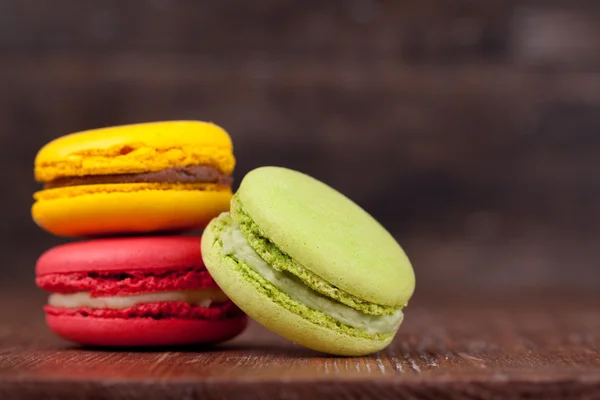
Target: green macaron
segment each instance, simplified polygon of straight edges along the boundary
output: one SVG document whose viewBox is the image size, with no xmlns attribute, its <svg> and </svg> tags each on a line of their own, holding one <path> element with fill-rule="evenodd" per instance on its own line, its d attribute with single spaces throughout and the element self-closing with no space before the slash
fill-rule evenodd
<svg viewBox="0 0 600 400">
<path fill-rule="evenodd" d="M 392 340 L 403 319 L 403 311 L 414 291 L 415 279 L 410 261 L 395 239 L 369 214 L 345 196 L 323 183 L 303 173 L 279 167 L 262 167 L 252 171 L 245 176 L 231 202 L 231 211 L 213 219 L 203 234 L 202 253 L 207 268 L 221 289 L 248 315 L 269 329 L 300 345 L 322 352 L 340 355 L 365 355 L 384 349 Z"/>
</svg>

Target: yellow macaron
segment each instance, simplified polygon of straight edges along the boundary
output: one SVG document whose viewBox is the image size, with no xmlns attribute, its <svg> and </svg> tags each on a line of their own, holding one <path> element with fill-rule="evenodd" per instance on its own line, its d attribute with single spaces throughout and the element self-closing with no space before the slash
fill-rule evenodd
<svg viewBox="0 0 600 400">
<path fill-rule="evenodd" d="M 231 196 L 231 177 L 235 164 L 231 139 L 225 130 L 215 124 L 197 121 L 167 121 L 118 126 L 75 133 L 57 139 L 44 146 L 35 157 L 35 179 L 44 184 L 44 189 L 34 194 L 32 217 L 39 226 L 55 235 L 77 237 L 178 231 L 202 228 L 215 216 L 228 209 Z"/>
</svg>

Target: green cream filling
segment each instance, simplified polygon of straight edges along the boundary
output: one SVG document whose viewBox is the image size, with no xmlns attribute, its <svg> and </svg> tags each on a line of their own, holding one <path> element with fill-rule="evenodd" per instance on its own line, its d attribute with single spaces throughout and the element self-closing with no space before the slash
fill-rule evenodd
<svg viewBox="0 0 600 400">
<path fill-rule="evenodd" d="M 232 257 L 246 265 L 283 293 L 287 294 L 291 299 L 312 309 L 320 312 L 347 326 L 355 328 L 368 335 L 378 335 L 394 333 L 402 321 L 403 317 L 402 311 L 398 309 L 389 315 L 369 315 L 360 310 L 354 309 L 333 299 L 327 297 L 305 285 L 300 279 L 287 271 L 281 271 L 274 268 L 270 265 L 255 251 L 246 238 L 240 226 L 227 216 L 231 223 L 224 226 L 220 237 L 222 244 L 222 255 Z"/>
</svg>

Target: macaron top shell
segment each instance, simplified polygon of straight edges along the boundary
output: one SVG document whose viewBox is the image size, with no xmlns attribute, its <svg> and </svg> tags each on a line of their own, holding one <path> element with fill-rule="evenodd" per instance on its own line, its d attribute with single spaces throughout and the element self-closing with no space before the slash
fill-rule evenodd
<svg viewBox="0 0 600 400">
<path fill-rule="evenodd" d="M 173 167 L 192 165 L 212 165 L 228 175 L 232 172 L 235 162 L 232 152 L 232 142 L 226 131 L 212 123 L 197 121 L 165 121 L 125 125 L 78 132 L 58 138 L 47 144 L 37 153 L 35 160 L 35 176 L 38 181 L 45 182 L 67 176 L 75 176 L 132 173 L 155 171 Z"/>
<path fill-rule="evenodd" d="M 112 238 L 70 243 L 50 249 L 39 258 L 36 264 L 36 274 L 39 276 L 47 274 L 79 272 L 110 271 L 127 271 L 161 269 L 200 268 L 204 266 L 201 255 L 199 237 L 156 236 L 150 237 Z"/>
<path fill-rule="evenodd" d="M 318 180 L 299 172 L 279 167 L 262 167 L 252 171 L 244 177 L 236 196 L 245 213 L 249 215 L 265 237 L 269 238 L 278 248 L 304 267 L 332 285 L 364 300 L 388 306 L 400 307 L 406 305 L 414 290 L 415 280 L 413 269 L 405 253 L 393 237 L 376 220 L 360 207 L 342 194 Z"/>
</svg>

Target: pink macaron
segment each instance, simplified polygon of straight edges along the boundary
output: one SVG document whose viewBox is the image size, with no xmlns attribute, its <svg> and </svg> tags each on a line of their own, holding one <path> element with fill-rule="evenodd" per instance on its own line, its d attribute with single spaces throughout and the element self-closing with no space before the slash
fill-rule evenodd
<svg viewBox="0 0 600 400">
<path fill-rule="evenodd" d="M 162 236 L 101 239 L 67 244 L 53 248 L 42 255 L 36 265 L 36 284 L 51 294 L 45 309 L 47 323 L 51 330 L 65 339 L 85 345 L 104 346 L 163 346 L 221 342 L 232 338 L 243 332 L 248 318 L 223 294 L 207 271 L 202 260 L 199 237 Z"/>
</svg>

